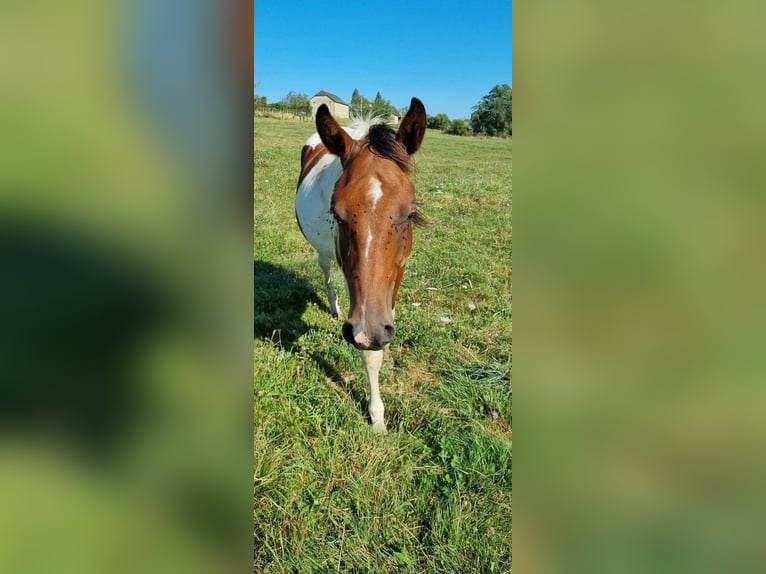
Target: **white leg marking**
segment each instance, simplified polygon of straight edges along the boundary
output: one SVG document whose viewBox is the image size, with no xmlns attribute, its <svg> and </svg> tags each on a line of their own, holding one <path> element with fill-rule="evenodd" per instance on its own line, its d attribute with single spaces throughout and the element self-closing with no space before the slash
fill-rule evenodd
<svg viewBox="0 0 766 574">
<path fill-rule="evenodd" d="M 330 312 L 332 317 L 337 318 L 338 316 L 338 298 L 332 286 L 330 278 L 330 273 L 331 263 L 330 259 L 325 258 L 320 255 L 318 257 L 318 263 L 323 272 L 327 290 L 328 300 L 330 307 Z"/>
<path fill-rule="evenodd" d="M 379 380 L 379 376 L 383 355 L 383 350 L 376 351 L 362 351 L 363 355 L 363 360 L 367 375 L 370 388 L 369 412 L 372 422 L 372 426 L 373 432 L 377 434 L 386 432 L 386 428 L 384 420 L 384 406 L 380 395 Z"/>
</svg>

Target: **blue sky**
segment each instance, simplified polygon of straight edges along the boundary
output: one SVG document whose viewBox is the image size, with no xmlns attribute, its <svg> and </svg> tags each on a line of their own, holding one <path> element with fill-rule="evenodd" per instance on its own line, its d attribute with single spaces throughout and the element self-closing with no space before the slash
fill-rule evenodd
<svg viewBox="0 0 766 574">
<path fill-rule="evenodd" d="M 512 84 L 512 0 L 450 0 L 358 2 L 342 2 L 327 0 L 315 4 L 305 3 L 256 2 L 254 13 L 254 72 L 257 94 L 272 102 L 280 101 L 290 90 L 312 96 L 321 89 L 330 92 L 349 102 L 355 88 L 372 101 L 378 91 L 396 107 L 408 106 L 412 96 L 422 99 L 430 116 L 445 112 L 451 119 L 471 117 L 472 107 L 497 84 Z"/>
</svg>

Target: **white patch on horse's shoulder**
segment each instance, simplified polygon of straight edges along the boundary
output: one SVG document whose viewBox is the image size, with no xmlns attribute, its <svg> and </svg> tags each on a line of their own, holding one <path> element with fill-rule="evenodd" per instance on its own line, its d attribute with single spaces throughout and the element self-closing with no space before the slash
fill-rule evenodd
<svg viewBox="0 0 766 574">
<path fill-rule="evenodd" d="M 307 186 L 306 187 L 315 185 L 317 182 L 323 175 L 326 169 L 335 162 L 338 158 L 328 153 L 321 157 L 317 163 L 313 167 L 305 176 L 301 187 Z"/>
<path fill-rule="evenodd" d="M 314 146 L 315 148 L 317 144 L 321 143 L 321 139 L 318 133 L 315 133 L 307 139 L 304 145 L 309 145 L 313 148 Z"/>
<path fill-rule="evenodd" d="M 383 194 L 380 180 L 375 177 L 371 177 L 370 184 L 367 194 L 367 198 L 370 203 L 369 209 L 371 213 L 375 208 L 378 201 L 382 196 Z"/>
</svg>

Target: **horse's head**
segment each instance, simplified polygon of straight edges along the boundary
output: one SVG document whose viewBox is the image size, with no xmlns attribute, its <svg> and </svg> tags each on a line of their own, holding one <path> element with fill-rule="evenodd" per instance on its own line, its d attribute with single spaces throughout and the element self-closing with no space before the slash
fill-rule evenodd
<svg viewBox="0 0 766 574">
<path fill-rule="evenodd" d="M 317 130 L 325 147 L 340 158 L 343 172 L 336 184 L 332 201 L 332 213 L 337 222 L 336 257 L 347 281 L 350 299 L 348 319 L 343 326 L 344 339 L 362 350 L 378 350 L 394 338 L 394 308 L 397 294 L 412 246 L 412 225 L 426 223 L 416 209 L 414 186 L 409 177 L 410 156 L 418 150 L 425 134 L 426 114 L 423 104 L 413 97 L 410 108 L 396 133 L 386 124 L 372 125 L 365 137 L 356 141 L 334 120 L 326 106 L 320 106 L 316 118 Z"/>
</svg>

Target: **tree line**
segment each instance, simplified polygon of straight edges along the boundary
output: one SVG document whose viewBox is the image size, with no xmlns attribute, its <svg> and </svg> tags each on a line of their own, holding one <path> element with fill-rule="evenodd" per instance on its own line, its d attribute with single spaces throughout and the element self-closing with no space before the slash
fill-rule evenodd
<svg viewBox="0 0 766 574">
<path fill-rule="evenodd" d="M 512 88 L 506 83 L 492 88 L 473 109 L 473 112 L 470 119 L 457 119 L 451 120 L 445 113 L 427 117 L 427 127 L 431 129 L 437 129 L 449 134 L 458 135 L 482 135 L 506 137 L 512 137 Z"/>
<path fill-rule="evenodd" d="M 267 103 L 267 97 L 254 95 L 254 112 L 258 112 L 287 113 L 294 115 L 305 121 L 311 119 L 311 106 L 309 97 L 305 94 L 290 91 L 281 101 L 271 103 Z"/>
<path fill-rule="evenodd" d="M 451 119 L 444 113 L 427 116 L 427 128 L 436 129 L 448 134 L 459 135 L 481 135 L 505 137 L 512 137 L 512 88 L 507 84 L 495 85 L 473 109 L 470 119 Z M 292 114 L 307 120 L 311 117 L 311 104 L 307 95 L 290 91 L 280 102 L 268 104 L 265 96 L 254 96 L 254 111 L 272 111 Z M 362 96 L 356 88 L 351 96 L 350 115 L 359 117 L 374 116 L 390 119 L 396 111 L 390 101 L 383 98 L 379 91 L 374 100 L 370 100 Z M 403 115 L 408 111 L 406 107 L 398 111 Z"/>
<path fill-rule="evenodd" d="M 380 91 L 377 92 L 374 100 L 371 101 L 359 93 L 358 89 L 355 89 L 352 95 L 350 105 L 350 114 L 355 117 L 372 117 L 389 118 L 393 116 L 396 110 L 389 100 L 383 98 Z"/>
<path fill-rule="evenodd" d="M 311 106 L 309 96 L 291 91 L 278 102 L 268 103 L 266 97 L 254 95 L 254 111 L 265 111 L 289 113 L 301 117 L 309 117 L 311 113 Z M 349 107 L 351 115 L 355 117 L 379 117 L 387 119 L 392 117 L 397 111 L 391 103 L 378 92 L 373 100 L 370 100 L 359 93 L 358 89 L 354 89 Z M 406 113 L 407 107 L 400 111 Z"/>
</svg>

